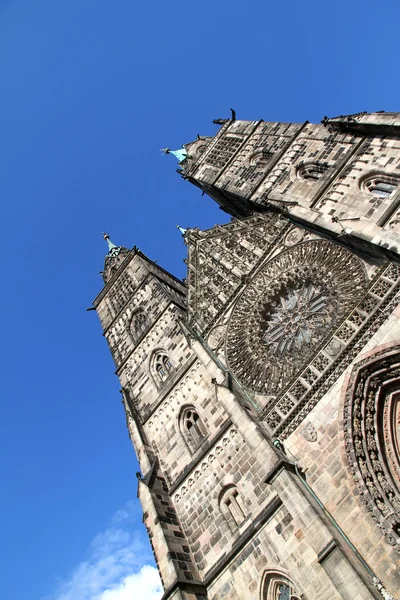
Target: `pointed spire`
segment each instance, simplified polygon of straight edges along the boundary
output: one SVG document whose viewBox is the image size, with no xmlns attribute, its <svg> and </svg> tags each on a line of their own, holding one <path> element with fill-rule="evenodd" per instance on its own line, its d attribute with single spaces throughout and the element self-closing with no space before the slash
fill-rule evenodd
<svg viewBox="0 0 400 600">
<path fill-rule="evenodd" d="M 176 225 L 176 227 L 181 233 L 183 237 L 188 230 L 184 228 L 183 229 L 180 225 Z"/>
<path fill-rule="evenodd" d="M 116 256 L 120 253 L 121 247 L 116 245 L 110 240 L 109 235 L 105 232 L 103 232 L 103 237 L 106 242 L 107 242 L 108 246 L 108 252 L 107 256 L 112 257 Z"/>
</svg>

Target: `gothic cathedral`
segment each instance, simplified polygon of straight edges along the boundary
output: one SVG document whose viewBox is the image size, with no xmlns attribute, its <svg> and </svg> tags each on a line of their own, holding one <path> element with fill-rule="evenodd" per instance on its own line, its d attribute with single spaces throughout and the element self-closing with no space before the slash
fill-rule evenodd
<svg viewBox="0 0 400 600">
<path fill-rule="evenodd" d="M 320 125 L 277 123 L 220 119 L 215 137 L 201 137 L 174 152 L 181 176 L 210 195 L 232 218 L 230 223 L 204 231 L 194 228 L 182 232 L 188 252 L 186 281 L 179 280 L 146 257 L 139 249 L 116 246 L 110 241 L 103 274 L 105 286 L 94 302 L 119 375 L 129 432 L 139 460 L 138 491 L 145 523 L 164 588 L 164 600 L 360 600 L 400 598 L 400 239 L 400 113 L 379 112 L 324 119 Z"/>
</svg>

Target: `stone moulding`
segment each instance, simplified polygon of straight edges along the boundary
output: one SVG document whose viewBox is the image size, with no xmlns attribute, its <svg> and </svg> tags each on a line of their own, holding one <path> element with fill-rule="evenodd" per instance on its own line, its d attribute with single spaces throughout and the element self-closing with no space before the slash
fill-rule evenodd
<svg viewBox="0 0 400 600">
<path fill-rule="evenodd" d="M 366 506 L 373 519 L 384 534 L 387 541 L 400 553 L 400 457 L 399 453 L 400 441 L 400 344 L 380 351 L 360 361 L 353 367 L 346 391 L 344 407 L 344 440 L 349 469 L 355 482 L 361 502 Z"/>
<path fill-rule="evenodd" d="M 263 394 L 278 394 L 307 364 L 323 341 L 336 330 L 365 295 L 370 284 L 364 265 L 360 259 L 343 247 L 324 240 L 314 240 L 301 243 L 275 256 L 264 265 L 238 298 L 229 320 L 226 350 L 229 367 L 242 383 L 255 392 Z M 312 380 L 317 379 L 317 374 L 309 373 Z"/>
</svg>

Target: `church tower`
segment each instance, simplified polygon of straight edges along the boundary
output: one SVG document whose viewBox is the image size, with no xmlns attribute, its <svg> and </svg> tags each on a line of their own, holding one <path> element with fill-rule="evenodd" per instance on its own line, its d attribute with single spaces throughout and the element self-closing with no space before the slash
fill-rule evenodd
<svg viewBox="0 0 400 600">
<path fill-rule="evenodd" d="M 233 119 L 216 121 L 221 126 L 215 137 L 199 138 L 173 153 L 178 160 L 182 177 L 202 189 L 233 217 L 231 223 L 203 231 L 192 229 L 182 232 L 188 250 L 186 283 L 176 279 L 135 248 L 131 250 L 110 243 L 103 274 L 105 286 L 94 302 L 120 378 L 129 432 L 139 460 L 138 491 L 146 526 L 165 592 L 162 600 L 362 600 L 399 598 L 400 494 L 400 113 L 361 114 L 323 120 L 321 125 L 254 122 Z"/>
</svg>

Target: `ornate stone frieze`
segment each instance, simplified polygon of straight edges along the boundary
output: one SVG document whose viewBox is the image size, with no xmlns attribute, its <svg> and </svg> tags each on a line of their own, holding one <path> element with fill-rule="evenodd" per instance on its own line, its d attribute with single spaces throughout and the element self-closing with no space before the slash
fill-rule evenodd
<svg viewBox="0 0 400 600">
<path fill-rule="evenodd" d="M 343 248 L 325 240 L 317 240 L 303 243 L 283 252 L 265 264 L 241 295 L 233 309 L 228 328 L 227 341 L 227 357 L 229 366 L 242 383 L 255 392 L 266 394 L 279 394 L 309 360 L 321 344 L 339 325 L 366 293 L 368 281 L 364 266 L 356 256 Z M 307 386 L 313 384 L 318 375 L 311 369 L 306 376 Z M 291 410 L 293 402 L 288 397 L 283 412 Z"/>
<path fill-rule="evenodd" d="M 363 360 L 354 367 L 347 389 L 344 410 L 344 424 L 345 446 L 351 472 L 362 501 L 368 508 L 372 517 L 383 532 L 388 542 L 400 552 L 400 375 L 400 345 L 377 353 Z"/>
</svg>

